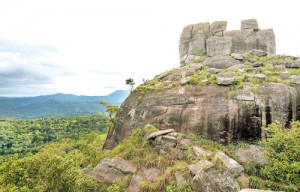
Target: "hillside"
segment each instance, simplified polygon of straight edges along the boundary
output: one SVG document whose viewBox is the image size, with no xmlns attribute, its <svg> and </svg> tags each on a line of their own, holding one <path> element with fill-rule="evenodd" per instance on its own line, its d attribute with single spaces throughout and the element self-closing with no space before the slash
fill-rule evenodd
<svg viewBox="0 0 300 192">
<path fill-rule="evenodd" d="M 104 111 L 104 107 L 97 103 L 101 100 L 105 100 L 107 103 L 120 106 L 123 101 L 128 95 L 130 91 L 124 90 L 118 90 L 111 94 L 106 96 L 80 96 L 69 94 L 58 94 L 41 96 L 33 97 L 18 97 L 14 98 L 4 97 L 0 97 L 0 118 L 9 118 L 26 119 L 30 119 L 42 117 L 55 117 L 66 116 L 89 115 L 95 114 Z"/>
<path fill-rule="evenodd" d="M 21 126 L 25 122 L 6 119 L 1 122 L 4 141 L 2 145 L 2 154 L 7 155 L 0 158 L 0 191 L 51 191 L 66 192 L 70 191 L 125 192 L 249 192 L 277 191 L 296 192 L 300 190 L 300 57 L 276 55 L 275 36 L 272 29 L 260 30 L 255 19 L 241 21 L 241 30 L 226 31 L 227 22 L 223 21 L 201 23 L 185 26 L 180 38 L 180 66 L 162 73 L 133 89 L 119 108 L 102 103 L 109 115 L 106 120 L 99 122 L 97 118 L 72 120 L 65 118 L 46 120 L 41 119 L 26 121 L 26 127 Z M 55 95 L 63 102 L 73 100 L 75 96 Z M 96 128 L 108 126 L 107 134 L 102 134 L 102 128 Z M 41 98 L 45 102 L 57 105 L 51 100 Z M 18 140 L 17 145 L 10 144 L 14 139 Z M 47 144 L 48 135 L 54 135 Z M 35 151 L 29 151 L 33 147 L 37 147 Z M 96 130 L 90 132 L 89 127 Z M 23 150 L 27 156 L 22 156 Z"/>
</svg>

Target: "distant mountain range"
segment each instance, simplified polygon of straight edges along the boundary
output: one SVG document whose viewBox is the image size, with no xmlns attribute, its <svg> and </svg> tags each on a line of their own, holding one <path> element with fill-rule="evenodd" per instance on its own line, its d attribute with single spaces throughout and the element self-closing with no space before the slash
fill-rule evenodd
<svg viewBox="0 0 300 192">
<path fill-rule="evenodd" d="M 105 100 L 109 104 L 118 105 L 119 107 L 124 100 L 128 95 L 130 91 L 126 90 L 118 90 L 107 96 L 80 96 L 69 94 L 62 94 L 60 93 L 52 95 L 48 95 L 32 97 L 0 97 L 0 118 L 32 119 L 42 117 L 54 117 L 69 116 L 86 115 L 90 115 L 102 112 L 106 109 L 97 103 L 101 100 Z"/>
</svg>

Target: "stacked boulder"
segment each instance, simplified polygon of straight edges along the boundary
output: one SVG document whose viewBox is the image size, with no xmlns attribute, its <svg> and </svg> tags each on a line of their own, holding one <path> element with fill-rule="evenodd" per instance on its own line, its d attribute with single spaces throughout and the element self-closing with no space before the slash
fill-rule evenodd
<svg viewBox="0 0 300 192">
<path fill-rule="evenodd" d="M 210 24 L 209 22 L 195 24 L 186 26 L 183 30 L 180 37 L 180 43 L 179 50 L 180 54 L 181 66 L 191 63 L 195 62 L 200 59 L 205 55 L 212 56 L 224 56 L 232 54 L 242 54 L 254 49 L 262 50 L 270 54 L 276 54 L 275 37 L 272 29 L 262 30 L 258 29 L 258 24 L 256 19 L 250 19 L 248 20 L 241 20 L 241 29 L 239 30 L 226 31 L 227 23 L 226 21 L 216 21 Z"/>
</svg>

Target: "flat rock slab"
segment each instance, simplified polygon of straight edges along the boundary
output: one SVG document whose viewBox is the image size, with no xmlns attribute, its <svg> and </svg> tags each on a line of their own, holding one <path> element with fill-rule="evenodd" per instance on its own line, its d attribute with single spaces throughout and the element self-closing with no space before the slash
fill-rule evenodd
<svg viewBox="0 0 300 192">
<path fill-rule="evenodd" d="M 264 74 L 257 74 L 253 77 L 259 78 L 257 79 L 262 79 L 262 80 L 266 79 L 266 75 Z"/>
<path fill-rule="evenodd" d="M 172 129 L 165 129 L 167 130 L 162 130 L 151 133 L 147 138 L 147 140 L 152 139 L 153 139 L 159 136 L 168 134 L 169 133 L 176 132 Z"/>
<path fill-rule="evenodd" d="M 256 30 L 260 29 L 258 27 L 258 23 L 256 19 L 249 19 L 247 20 L 242 20 L 241 23 L 241 30 L 252 29 L 252 30 Z"/>
<path fill-rule="evenodd" d="M 238 177 L 244 170 L 244 168 L 236 161 L 228 156 L 224 153 L 222 152 L 218 152 L 215 156 L 215 157 L 214 161 L 222 163 L 225 167 L 234 177 Z"/>
<path fill-rule="evenodd" d="M 222 56 L 216 56 L 214 57 L 208 58 L 203 62 L 204 66 L 206 66 L 210 68 L 222 69 L 226 69 L 234 65 L 241 64 L 241 62 L 230 57 Z"/>
<path fill-rule="evenodd" d="M 251 50 L 245 54 L 247 55 L 245 56 L 254 56 L 263 57 L 268 55 L 268 53 L 266 51 L 255 49 Z"/>
<path fill-rule="evenodd" d="M 235 79 L 233 79 L 235 78 L 231 76 L 217 75 L 216 76 L 217 84 L 220 85 L 231 85 L 233 84 Z"/>
<path fill-rule="evenodd" d="M 245 59 L 243 54 L 233 53 L 231 55 L 234 59 L 239 60 L 244 60 Z"/>
<path fill-rule="evenodd" d="M 132 174 L 136 173 L 136 168 L 128 161 L 120 157 L 114 157 L 110 158 L 106 158 L 101 161 L 90 173 L 93 179 L 99 182 L 113 183 L 113 182 L 116 178 L 125 179 L 126 176 Z"/>
</svg>

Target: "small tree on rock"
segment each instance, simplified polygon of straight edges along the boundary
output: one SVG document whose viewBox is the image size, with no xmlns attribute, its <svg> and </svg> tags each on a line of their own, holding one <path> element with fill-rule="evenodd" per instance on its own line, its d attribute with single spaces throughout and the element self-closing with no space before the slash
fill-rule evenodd
<svg viewBox="0 0 300 192">
<path fill-rule="evenodd" d="M 131 78 L 127 79 L 126 79 L 125 83 L 127 84 L 125 85 L 130 85 L 131 86 L 131 90 L 130 91 L 132 92 L 133 87 L 135 83 L 133 79 Z"/>
</svg>

